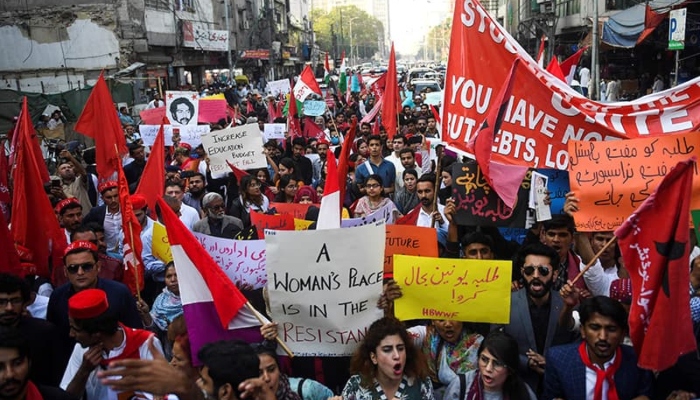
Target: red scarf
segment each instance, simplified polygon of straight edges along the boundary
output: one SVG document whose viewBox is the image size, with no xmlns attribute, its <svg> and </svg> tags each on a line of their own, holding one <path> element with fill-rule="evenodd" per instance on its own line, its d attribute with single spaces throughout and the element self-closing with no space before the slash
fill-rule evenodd
<svg viewBox="0 0 700 400">
<path fill-rule="evenodd" d="M 138 329 L 129 328 L 120 323 L 119 324 L 125 335 L 126 343 L 124 350 L 118 356 L 111 358 L 102 360 L 100 365 L 104 367 L 108 366 L 110 362 L 123 359 L 140 359 L 140 346 L 144 343 L 154 334 L 149 331 Z"/>
<path fill-rule="evenodd" d="M 43 397 L 35 384 L 34 385 L 31 381 L 27 381 L 27 388 L 26 393 L 25 400 L 43 400 Z"/>
<path fill-rule="evenodd" d="M 603 383 L 606 379 L 609 386 L 607 396 L 608 400 L 619 400 L 614 380 L 614 376 L 621 364 L 622 352 L 620 347 L 616 348 L 615 359 L 612 364 L 605 370 L 600 369 L 591 362 L 586 347 L 586 342 L 582 342 L 578 350 L 581 358 L 585 366 L 596 372 L 596 382 L 594 390 L 594 396 L 593 400 L 602 400 Z"/>
</svg>

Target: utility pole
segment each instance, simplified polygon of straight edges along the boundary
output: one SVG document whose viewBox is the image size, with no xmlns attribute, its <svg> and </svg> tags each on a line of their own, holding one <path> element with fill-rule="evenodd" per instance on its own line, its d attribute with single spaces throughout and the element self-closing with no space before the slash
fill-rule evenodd
<svg viewBox="0 0 700 400">
<path fill-rule="evenodd" d="M 591 66 L 593 78 L 593 83 L 591 93 L 591 100 L 602 100 L 599 98 L 600 84 L 599 55 L 599 43 L 598 20 L 599 19 L 598 0 L 593 0 L 594 17 L 592 31 L 593 39 L 591 51 Z"/>
<path fill-rule="evenodd" d="M 231 81 L 233 73 L 233 66 L 231 50 L 231 38 L 230 15 L 230 7 L 229 0 L 224 0 L 225 16 L 225 21 L 226 29 L 228 37 L 227 56 L 227 60 L 229 72 L 228 77 Z"/>
</svg>

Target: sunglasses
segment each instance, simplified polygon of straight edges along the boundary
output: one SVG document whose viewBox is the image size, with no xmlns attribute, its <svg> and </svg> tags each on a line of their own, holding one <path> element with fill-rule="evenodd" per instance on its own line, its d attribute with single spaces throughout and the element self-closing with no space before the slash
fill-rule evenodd
<svg viewBox="0 0 700 400">
<path fill-rule="evenodd" d="M 530 276 L 534 274 L 536 268 L 539 273 L 539 275 L 545 277 L 549 275 L 551 270 L 549 267 L 543 266 L 526 266 L 522 268 L 523 273 L 527 276 Z"/>
<path fill-rule="evenodd" d="M 94 268 L 96 264 L 88 262 L 89 263 L 75 264 L 68 265 L 67 264 L 66 269 L 70 274 L 74 274 L 78 273 L 81 268 L 84 272 L 89 272 Z"/>
</svg>

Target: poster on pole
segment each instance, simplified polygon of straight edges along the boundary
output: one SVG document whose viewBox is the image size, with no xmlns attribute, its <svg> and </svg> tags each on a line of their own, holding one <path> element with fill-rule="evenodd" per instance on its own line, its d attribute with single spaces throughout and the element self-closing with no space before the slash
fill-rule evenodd
<svg viewBox="0 0 700 400">
<path fill-rule="evenodd" d="M 266 231 L 268 288 L 272 316 L 278 324 L 279 336 L 297 356 L 347 356 L 352 354 L 365 335 L 369 325 L 383 316 L 383 311 L 375 307 L 382 292 L 385 232 L 383 224 L 346 229 L 295 231 Z"/>
<path fill-rule="evenodd" d="M 269 81 L 267 85 L 267 92 L 271 94 L 276 97 L 280 95 L 288 95 L 291 91 L 290 79 L 281 79 L 283 80 Z"/>
<path fill-rule="evenodd" d="M 681 9 L 671 10 L 669 14 L 669 35 L 668 50 L 683 50 L 685 41 L 686 17 L 687 11 L 686 7 Z"/>
<path fill-rule="evenodd" d="M 199 102 L 198 94 L 196 92 L 166 91 L 166 115 L 172 125 L 197 125 L 198 118 Z"/>
<path fill-rule="evenodd" d="M 248 124 L 240 126 L 212 132 L 202 135 L 201 140 L 210 161 L 210 170 L 213 175 L 223 173 L 230 172 L 227 161 L 236 167 L 243 170 L 261 168 L 265 168 L 267 165 L 266 157 L 263 153 L 263 141 L 257 124 Z"/>
</svg>

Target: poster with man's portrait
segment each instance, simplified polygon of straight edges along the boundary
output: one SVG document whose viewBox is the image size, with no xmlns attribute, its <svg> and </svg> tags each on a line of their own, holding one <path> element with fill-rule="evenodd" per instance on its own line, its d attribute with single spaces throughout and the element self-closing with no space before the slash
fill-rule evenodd
<svg viewBox="0 0 700 400">
<path fill-rule="evenodd" d="M 197 125 L 199 106 L 199 100 L 197 92 L 170 91 L 166 91 L 166 114 L 172 125 Z"/>
</svg>

